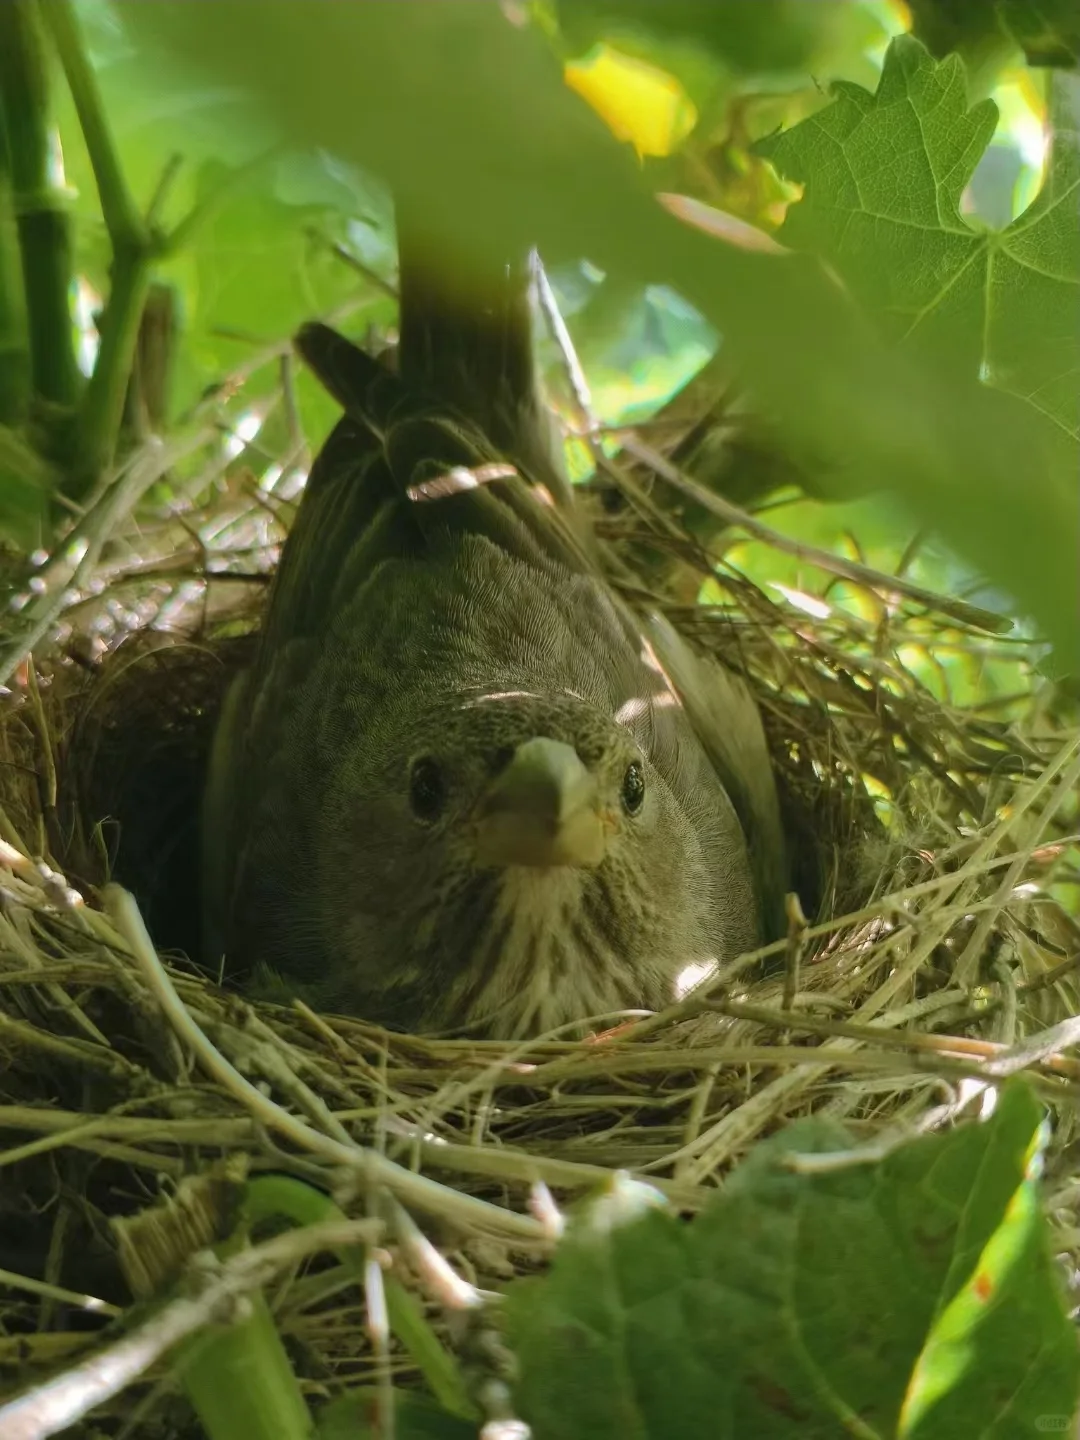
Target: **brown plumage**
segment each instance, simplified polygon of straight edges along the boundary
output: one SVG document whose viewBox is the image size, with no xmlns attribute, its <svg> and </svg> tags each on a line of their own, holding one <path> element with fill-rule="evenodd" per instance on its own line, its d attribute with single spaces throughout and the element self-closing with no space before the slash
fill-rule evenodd
<svg viewBox="0 0 1080 1440">
<path fill-rule="evenodd" d="M 240 968 L 262 963 L 302 983 L 321 1004 L 416 1029 L 469 1026 L 486 1034 L 515 1037 L 617 1009 L 665 1005 L 683 969 L 751 949 L 774 920 L 784 887 L 783 847 L 769 762 L 755 706 L 733 676 L 692 654 L 658 617 L 634 617 L 605 581 L 552 449 L 533 380 L 525 270 L 511 267 L 483 290 L 452 286 L 403 246 L 400 379 L 322 325 L 305 327 L 297 348 L 346 410 L 314 466 L 272 593 L 257 660 L 234 686 L 219 725 L 204 811 L 208 950 Z"/>
</svg>

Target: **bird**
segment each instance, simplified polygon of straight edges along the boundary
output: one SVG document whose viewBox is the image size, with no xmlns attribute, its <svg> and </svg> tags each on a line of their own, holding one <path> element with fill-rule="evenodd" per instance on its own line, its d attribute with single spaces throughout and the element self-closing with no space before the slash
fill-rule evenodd
<svg viewBox="0 0 1080 1440">
<path fill-rule="evenodd" d="M 682 978 L 749 951 L 779 931 L 787 866 L 775 779 L 758 707 L 743 679 L 684 640 L 658 610 L 634 610 L 605 571 L 602 554 L 569 484 L 533 357 L 534 254 L 456 274 L 415 224 L 399 214 L 399 344 L 395 368 L 317 321 L 299 330 L 295 349 L 344 411 L 312 467 L 275 577 L 253 662 L 233 681 L 217 723 L 202 805 L 204 950 L 229 973 L 270 973 L 320 1006 L 399 1030 L 511 1039 L 598 1026 L 626 1012 L 657 1011 L 675 1000 Z"/>
</svg>

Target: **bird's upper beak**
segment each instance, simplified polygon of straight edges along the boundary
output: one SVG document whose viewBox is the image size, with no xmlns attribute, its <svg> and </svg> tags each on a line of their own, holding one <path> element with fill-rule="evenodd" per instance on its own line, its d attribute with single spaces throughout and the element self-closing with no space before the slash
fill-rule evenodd
<svg viewBox="0 0 1080 1440">
<path fill-rule="evenodd" d="M 505 865 L 593 867 L 600 863 L 606 849 L 606 837 L 596 781 L 572 746 L 541 736 L 521 744 L 480 801 L 477 811 L 477 859 L 481 865 Z"/>
</svg>

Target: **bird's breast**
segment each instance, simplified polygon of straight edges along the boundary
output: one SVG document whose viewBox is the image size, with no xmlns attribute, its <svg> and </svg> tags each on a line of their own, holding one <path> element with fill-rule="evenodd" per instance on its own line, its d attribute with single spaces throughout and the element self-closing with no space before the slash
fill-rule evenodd
<svg viewBox="0 0 1080 1440">
<path fill-rule="evenodd" d="M 509 866 L 501 873 L 491 893 L 490 908 L 478 933 L 474 932 L 468 957 L 441 997 L 439 1022 L 453 1026 L 464 1017 L 494 1038 L 511 1038 L 544 1033 L 572 1024 L 598 1022 L 626 1009 L 660 1007 L 671 998 L 669 966 L 642 964 L 643 957 L 628 953 L 605 927 L 596 874 L 562 867 L 547 869 Z"/>
</svg>

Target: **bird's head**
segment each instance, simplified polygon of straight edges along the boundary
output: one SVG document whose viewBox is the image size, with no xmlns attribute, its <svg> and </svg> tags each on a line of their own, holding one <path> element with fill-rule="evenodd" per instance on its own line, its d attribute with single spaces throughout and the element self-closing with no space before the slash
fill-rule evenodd
<svg viewBox="0 0 1080 1440">
<path fill-rule="evenodd" d="M 400 994 L 402 1012 L 424 1011 L 426 1024 L 451 1025 L 475 1022 L 494 1034 L 518 1034 L 621 1008 L 666 1002 L 676 970 L 701 958 L 710 945 L 708 914 L 715 913 L 714 876 L 692 819 L 684 813 L 632 730 L 575 695 L 508 691 L 466 696 L 388 729 L 381 759 L 349 800 L 339 787 L 335 839 L 328 853 L 338 911 L 332 932 L 345 938 L 338 968 L 360 984 L 349 1005 L 373 1014 L 370 987 L 380 984 Z"/>
<path fill-rule="evenodd" d="M 576 697 L 543 698 L 524 692 L 499 692 L 470 700 L 442 746 L 430 746 L 410 757 L 407 777 L 409 809 L 417 825 L 429 831 L 441 829 L 454 852 L 482 871 L 525 866 L 536 870 L 595 869 L 631 826 L 648 823 L 643 813 L 649 796 L 645 758 L 627 730 L 608 721 Z"/>
</svg>

